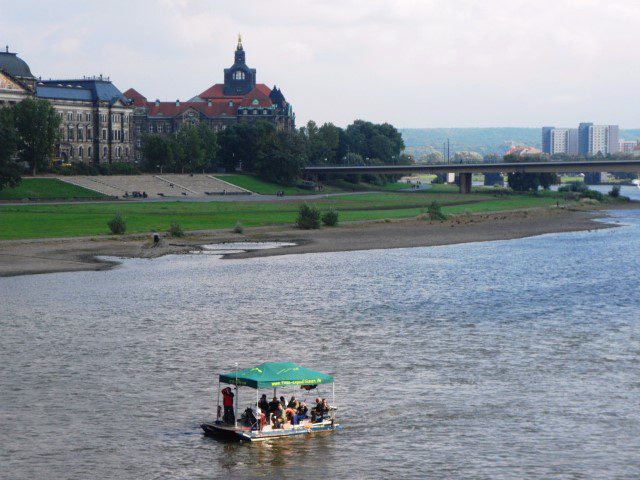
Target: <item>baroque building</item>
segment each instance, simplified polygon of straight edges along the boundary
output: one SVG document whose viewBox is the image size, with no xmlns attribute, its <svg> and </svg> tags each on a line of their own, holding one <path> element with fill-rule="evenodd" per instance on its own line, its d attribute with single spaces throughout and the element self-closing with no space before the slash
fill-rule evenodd
<svg viewBox="0 0 640 480">
<path fill-rule="evenodd" d="M 261 120 L 274 123 L 278 129 L 291 130 L 295 128 L 295 115 L 291 105 L 286 100 L 280 89 L 275 86 L 271 89 L 267 85 L 256 82 L 256 70 L 247 66 L 242 40 L 239 35 L 232 66 L 224 70 L 224 83 L 214 85 L 184 103 L 179 100 L 172 102 L 150 101 L 132 87 L 123 94 L 135 104 L 133 122 L 135 147 L 140 148 L 142 136 L 146 134 L 176 134 L 184 124 L 196 125 L 204 124 L 216 131 L 220 131 L 233 124 Z M 135 158 L 140 159 L 139 150 Z"/>
<path fill-rule="evenodd" d="M 131 130 L 134 107 L 132 100 L 126 99 L 107 77 L 86 77 L 81 79 L 43 80 L 37 78 L 32 74 L 28 65 L 7 47 L 5 52 L 0 52 L 0 106 L 9 106 L 30 97 L 45 99 L 50 102 L 61 119 L 59 142 L 51 160 L 64 163 L 71 162 L 98 163 L 128 162 L 134 159 Z"/>
</svg>

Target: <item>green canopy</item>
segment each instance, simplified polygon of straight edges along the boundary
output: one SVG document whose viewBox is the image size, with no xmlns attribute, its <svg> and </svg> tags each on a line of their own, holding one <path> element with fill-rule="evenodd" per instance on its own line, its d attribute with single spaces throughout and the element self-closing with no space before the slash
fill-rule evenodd
<svg viewBox="0 0 640 480">
<path fill-rule="evenodd" d="M 292 362 L 267 362 L 252 368 L 226 374 L 221 374 L 219 377 L 220 382 L 230 384 L 255 388 L 269 388 L 296 385 L 313 385 L 331 383 L 334 381 L 332 376 L 326 374 L 302 367 Z"/>
</svg>

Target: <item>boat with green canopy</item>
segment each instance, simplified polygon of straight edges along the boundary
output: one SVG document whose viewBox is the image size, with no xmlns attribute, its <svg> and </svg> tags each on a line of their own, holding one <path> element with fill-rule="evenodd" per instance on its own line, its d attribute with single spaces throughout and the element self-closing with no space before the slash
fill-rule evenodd
<svg viewBox="0 0 640 480">
<path fill-rule="evenodd" d="M 330 375 L 303 367 L 291 362 L 267 362 L 251 368 L 219 375 L 217 417 L 214 422 L 204 423 L 201 426 L 206 435 L 249 441 L 261 441 L 274 438 L 308 434 L 321 431 L 331 431 L 341 428 L 335 419 L 336 410 L 334 378 Z M 240 392 L 243 387 L 255 390 L 255 400 L 238 417 L 238 406 L 240 402 Z M 301 392 L 301 396 L 315 395 L 315 403 L 309 408 L 306 404 L 306 399 L 298 400 L 296 392 Z M 319 394 L 331 384 L 331 404 Z M 273 389 L 273 400 L 268 402 L 266 393 L 260 396 L 260 390 Z M 282 393 L 291 393 L 291 400 L 286 404 Z M 224 416 L 220 403 L 221 394 L 223 398 Z M 231 385 L 221 390 L 221 384 Z M 278 400 L 278 390 L 281 395 Z"/>
</svg>

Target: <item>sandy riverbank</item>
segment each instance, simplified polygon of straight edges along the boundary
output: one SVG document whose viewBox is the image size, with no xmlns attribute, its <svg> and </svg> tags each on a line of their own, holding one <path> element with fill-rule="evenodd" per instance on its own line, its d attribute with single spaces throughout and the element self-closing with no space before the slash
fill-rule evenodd
<svg viewBox="0 0 640 480">
<path fill-rule="evenodd" d="M 0 276 L 6 276 L 86 270 L 106 270 L 118 264 L 102 260 L 96 256 L 110 256 L 130 258 L 153 258 L 168 254 L 187 253 L 205 244 L 229 242 L 266 241 L 295 242 L 295 246 L 270 250 L 259 250 L 227 255 L 228 258 L 250 258 L 277 255 L 429 246 L 520 238 L 548 233 L 604 229 L 616 226 L 594 221 L 605 216 L 605 212 L 548 208 L 530 210 L 459 216 L 445 222 L 431 222 L 413 219 L 392 221 L 360 222 L 312 231 L 303 231 L 289 227 L 247 228 L 242 236 L 225 230 L 194 232 L 181 239 L 164 238 L 159 246 L 153 246 L 149 236 L 93 237 L 7 241 L 0 242 Z M 638 204 L 629 204 L 626 208 L 638 208 Z"/>
</svg>

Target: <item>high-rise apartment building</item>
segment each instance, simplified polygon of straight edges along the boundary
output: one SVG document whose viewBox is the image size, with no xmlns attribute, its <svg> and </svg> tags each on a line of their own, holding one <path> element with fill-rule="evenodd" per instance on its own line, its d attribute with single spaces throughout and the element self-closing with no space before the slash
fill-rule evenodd
<svg viewBox="0 0 640 480">
<path fill-rule="evenodd" d="M 558 154 L 577 155 L 578 153 L 578 129 L 563 128 L 547 127 L 543 127 L 542 138 L 543 152 L 550 155 Z"/>
<path fill-rule="evenodd" d="M 542 127 L 542 140 L 543 152 L 550 155 L 559 154 L 564 154 L 574 156 L 578 155 L 591 156 L 600 154 L 605 155 L 612 155 L 620 152 L 619 137 L 619 127 L 616 125 L 595 125 L 592 123 L 581 123 L 577 129 L 573 128 Z"/>
</svg>

